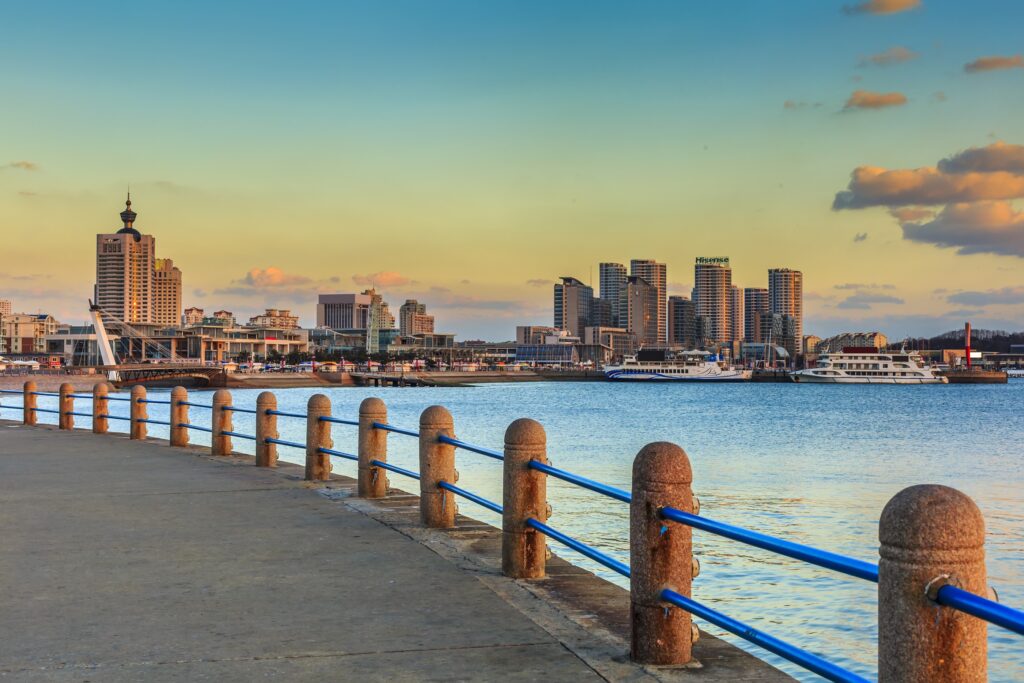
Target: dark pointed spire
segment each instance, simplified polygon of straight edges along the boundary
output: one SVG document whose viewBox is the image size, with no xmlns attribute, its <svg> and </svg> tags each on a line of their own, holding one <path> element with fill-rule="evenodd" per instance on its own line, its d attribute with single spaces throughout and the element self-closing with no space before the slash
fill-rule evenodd
<svg viewBox="0 0 1024 683">
<path fill-rule="evenodd" d="M 120 213 L 120 217 L 123 222 L 123 228 L 118 231 L 119 234 L 124 233 L 129 233 L 134 235 L 137 242 L 141 237 L 140 233 L 134 229 L 133 224 L 138 214 L 132 210 L 131 207 L 130 190 L 129 189 L 127 197 L 125 210 Z"/>
</svg>

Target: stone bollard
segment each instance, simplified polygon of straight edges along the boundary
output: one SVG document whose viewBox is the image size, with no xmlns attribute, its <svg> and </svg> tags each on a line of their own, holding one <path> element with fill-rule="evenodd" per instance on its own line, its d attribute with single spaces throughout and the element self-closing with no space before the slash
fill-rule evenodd
<svg viewBox="0 0 1024 683">
<path fill-rule="evenodd" d="M 387 411 L 384 402 L 378 398 L 371 397 L 363 400 L 360 405 L 358 435 L 358 496 L 366 498 L 379 498 L 387 495 L 387 478 L 384 471 L 370 463 L 371 459 L 386 462 L 387 452 L 387 431 L 374 428 L 373 422 L 387 423 Z"/>
<path fill-rule="evenodd" d="M 73 386 L 69 383 L 62 383 L 59 388 L 58 409 L 58 425 L 59 429 L 66 430 L 74 429 L 74 416 L 69 413 L 74 412 L 74 398 L 72 395 L 74 392 Z"/>
<path fill-rule="evenodd" d="M 232 442 L 230 436 L 222 433 L 226 431 L 232 431 L 233 422 L 231 410 L 224 410 L 225 406 L 232 406 L 230 390 L 220 389 L 214 393 L 212 401 L 211 424 L 211 455 L 232 455 Z"/>
<path fill-rule="evenodd" d="M 92 432 L 98 434 L 108 433 L 109 421 L 107 417 L 109 413 L 109 385 L 105 382 L 99 382 L 93 385 L 92 416 Z"/>
<path fill-rule="evenodd" d="M 189 425 L 189 405 L 182 405 L 188 401 L 188 393 L 186 388 L 179 386 L 175 386 L 170 393 L 170 402 L 169 419 L 170 423 L 169 434 L 169 442 L 172 447 L 187 447 L 189 443 L 189 430 L 185 425 Z"/>
<path fill-rule="evenodd" d="M 331 416 L 331 406 L 329 398 L 322 394 L 315 394 L 308 399 L 307 410 L 306 450 L 305 477 L 306 481 L 324 481 L 330 479 L 331 469 L 331 455 L 320 452 L 320 448 L 332 448 L 333 444 L 331 437 L 331 423 L 320 419 L 321 416 Z"/>
<path fill-rule="evenodd" d="M 419 431 L 420 509 L 421 523 L 430 528 L 450 528 L 454 526 L 456 509 L 454 494 L 438 487 L 441 481 L 454 484 L 457 480 L 455 468 L 455 447 L 438 441 L 438 437 L 442 435 L 454 438 L 453 419 L 448 410 L 441 406 L 430 406 L 421 414 Z"/>
<path fill-rule="evenodd" d="M 951 584 L 976 595 L 987 596 L 986 570 L 984 562 L 984 518 L 973 500 L 955 489 L 938 485 L 917 485 L 905 489 L 892 498 L 884 508 L 879 523 L 880 554 L 878 596 L 878 652 L 879 682 L 922 681 L 945 683 L 987 680 L 987 625 L 985 621 L 936 603 L 932 600 L 940 585 Z"/>
<path fill-rule="evenodd" d="M 145 387 L 141 385 L 132 386 L 130 397 L 130 439 L 143 440 L 147 438 L 147 424 L 141 420 L 148 419 L 148 409 L 145 401 L 147 394 Z"/>
<path fill-rule="evenodd" d="M 276 397 L 272 392 L 264 391 L 258 396 L 256 404 L 257 408 L 256 423 L 256 442 L 255 465 L 261 467 L 277 467 L 277 448 L 276 444 L 266 442 L 266 438 L 280 438 L 277 429 L 277 416 L 267 412 L 277 409 Z"/>
<path fill-rule="evenodd" d="M 663 507 L 672 507 L 689 513 L 694 509 L 691 486 L 692 472 L 688 457 L 683 449 L 673 443 L 657 442 L 642 447 L 634 460 L 632 474 L 632 500 L 630 508 L 630 542 L 631 660 L 642 664 L 659 665 L 680 665 L 690 661 L 693 638 L 691 615 L 684 610 L 668 606 L 660 597 L 662 590 L 667 588 L 687 597 L 691 597 L 691 583 L 695 572 L 692 555 L 692 529 L 688 526 L 663 520 L 659 513 Z"/>
<path fill-rule="evenodd" d="M 23 425 L 37 425 L 37 414 L 36 410 L 37 404 L 37 397 L 34 393 L 38 390 L 35 382 L 30 380 L 25 382 L 23 388 Z"/>
<path fill-rule="evenodd" d="M 527 520 L 533 518 L 546 523 L 548 515 L 546 495 L 546 474 L 529 467 L 529 461 L 536 460 L 546 464 L 546 433 L 540 423 L 524 417 L 513 422 L 507 429 L 505 434 L 503 476 L 502 567 L 503 575 L 515 578 L 540 578 L 545 576 L 546 550 L 546 540 L 543 534 L 527 525 Z"/>
</svg>

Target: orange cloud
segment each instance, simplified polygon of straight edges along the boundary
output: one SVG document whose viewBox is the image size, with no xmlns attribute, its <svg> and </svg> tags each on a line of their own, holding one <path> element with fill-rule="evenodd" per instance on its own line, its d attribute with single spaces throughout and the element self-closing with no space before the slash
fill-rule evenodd
<svg viewBox="0 0 1024 683">
<path fill-rule="evenodd" d="M 377 286 L 385 288 L 392 287 L 399 287 L 407 285 L 414 284 L 414 281 L 396 272 L 388 271 L 383 271 L 375 273 L 363 275 L 352 275 L 352 281 L 356 284 L 367 286 Z"/>
<path fill-rule="evenodd" d="M 843 108 L 847 110 L 854 109 L 877 109 L 895 106 L 901 106 L 907 103 L 907 98 L 901 93 L 896 92 L 886 93 L 879 93 L 862 90 L 856 90 L 851 95 Z"/>
<path fill-rule="evenodd" d="M 1001 141 L 980 148 L 970 148 L 940 161 L 938 165 L 939 170 L 945 173 L 983 172 L 1005 171 L 1024 175 L 1024 145 L 1007 144 Z"/>
<path fill-rule="evenodd" d="M 254 287 L 285 287 L 306 284 L 310 282 L 309 278 L 304 276 L 288 274 L 279 268 L 271 266 L 264 269 L 256 268 L 250 269 L 247 273 L 238 283 Z"/>
<path fill-rule="evenodd" d="M 893 14 L 908 11 L 917 8 L 922 4 L 920 0 L 869 0 L 853 5 L 848 5 L 843 7 L 843 11 L 848 14 Z"/>
<path fill-rule="evenodd" d="M 1024 196 L 1024 177 L 1008 172 L 945 174 L 935 167 L 891 170 L 877 167 L 864 166 L 854 169 L 847 190 L 836 194 L 833 204 L 833 210 L 883 206 L 932 205 L 967 201 L 1010 199 Z"/>
<path fill-rule="evenodd" d="M 990 253 L 1024 258 L 1024 212 L 1015 211 L 1009 202 L 954 203 L 946 207 L 932 221 L 925 223 L 901 223 L 904 239 L 931 244 L 946 248 L 956 248 L 959 254 Z"/>
<path fill-rule="evenodd" d="M 918 55 L 914 52 L 902 46 L 896 46 L 877 54 L 866 56 L 860 61 L 859 66 L 890 66 L 915 59 Z"/>
<path fill-rule="evenodd" d="M 968 73 L 973 73 L 1016 68 L 1024 68 L 1024 56 L 1018 54 L 1013 56 L 992 56 L 982 57 L 964 65 L 964 71 Z"/>
</svg>

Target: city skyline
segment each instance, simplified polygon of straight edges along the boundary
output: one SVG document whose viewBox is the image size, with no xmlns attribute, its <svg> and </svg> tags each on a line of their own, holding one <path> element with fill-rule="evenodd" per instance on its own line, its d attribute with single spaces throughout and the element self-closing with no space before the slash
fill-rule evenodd
<svg viewBox="0 0 1024 683">
<path fill-rule="evenodd" d="M 0 292 L 20 310 L 46 312 L 69 322 L 82 321 L 94 278 L 87 254 L 96 234 L 116 231 L 115 208 L 130 181 L 144 233 L 155 235 L 185 275 L 183 307 L 226 308 L 245 318 L 269 307 L 292 308 L 309 325 L 320 293 L 358 292 L 374 285 L 395 307 L 408 298 L 427 303 L 443 328 L 467 338 L 511 339 L 517 324 L 549 322 L 551 288 L 561 274 L 598 287 L 596 265 L 638 255 L 668 264 L 668 296 L 690 294 L 689 266 L 696 255 L 728 253 L 737 286 L 760 286 L 766 269 L 789 265 L 805 273 L 804 334 L 879 329 L 894 337 L 942 333 L 970 318 L 978 328 L 1019 329 L 1024 315 L 1024 221 L 1020 217 L 1024 92 L 1012 2 L 992 2 L 980 7 L 924 0 L 894 12 L 843 12 L 844 1 L 680 8 L 653 2 L 627 8 L 606 3 L 482 7 L 452 2 L 431 5 L 260 8 L 236 25 L 231 8 L 180 8 L 169 18 L 143 7 L 18 7 L 0 31 L 16 69 L 0 76 L 9 104 L 0 114 L 4 128 L 15 132 L 0 156 L 0 215 L 6 228 Z M 123 40 L 146 46 L 125 59 Z M 194 51 L 174 48 L 187 35 Z M 798 49 L 786 32 L 802 31 Z"/>
</svg>

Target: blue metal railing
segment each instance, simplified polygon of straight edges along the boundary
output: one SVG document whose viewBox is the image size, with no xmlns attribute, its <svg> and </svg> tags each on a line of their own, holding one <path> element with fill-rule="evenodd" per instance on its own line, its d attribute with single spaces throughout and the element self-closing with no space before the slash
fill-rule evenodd
<svg viewBox="0 0 1024 683">
<path fill-rule="evenodd" d="M 170 426 L 172 424 L 168 421 L 158 420 L 146 418 L 139 418 L 135 421 L 142 423 Z"/>
<path fill-rule="evenodd" d="M 185 428 L 193 430 L 200 431 L 208 433 L 212 433 L 214 431 L 210 428 L 183 422 L 176 425 L 180 428 Z"/>
<path fill-rule="evenodd" d="M 256 441 L 258 437 L 232 431 L 226 430 L 221 432 L 224 435 Z"/>
<path fill-rule="evenodd" d="M 939 604 L 953 608 L 1004 628 L 1024 636 L 1024 611 L 1017 610 L 948 584 L 938 589 L 935 601 Z"/>
<path fill-rule="evenodd" d="M 419 438 L 419 432 L 401 428 L 386 423 L 375 422 L 371 423 L 373 428 Z"/>
<path fill-rule="evenodd" d="M 356 455 L 328 448 L 321 447 L 318 448 L 318 452 L 355 461 L 358 461 L 358 456 Z"/>
<path fill-rule="evenodd" d="M 85 394 L 71 393 L 67 396 L 73 398 L 90 399 L 94 398 L 92 394 Z"/>
<path fill-rule="evenodd" d="M 49 392 L 44 392 L 34 391 L 29 393 L 32 395 L 39 396 L 46 396 L 59 397 L 60 395 L 59 393 Z"/>
<path fill-rule="evenodd" d="M 345 425 L 356 426 L 360 425 L 358 421 L 348 420 L 331 416 L 320 416 L 319 421 Z"/>
<path fill-rule="evenodd" d="M 116 420 L 131 421 L 132 418 L 123 416 L 119 416 L 107 414 L 104 414 L 97 417 L 108 419 Z"/>
<path fill-rule="evenodd" d="M 37 412 L 57 414 L 59 415 L 60 411 L 58 410 L 38 408 L 30 408 L 31 411 Z"/>
<path fill-rule="evenodd" d="M 24 394 L 24 390 L 10 390 L 0 389 L 0 394 L 16 394 L 20 395 Z"/>
<path fill-rule="evenodd" d="M 666 588 L 660 595 L 663 600 L 715 625 L 760 647 L 792 662 L 829 680 L 846 683 L 869 683 L 867 679 L 846 670 L 820 657 L 772 636 L 742 622 L 727 616 L 698 602 Z"/>
<path fill-rule="evenodd" d="M 125 397 L 108 395 L 106 400 L 113 401 L 119 401 L 130 402 L 132 399 L 129 397 Z"/>
<path fill-rule="evenodd" d="M 306 444 L 284 440 L 270 437 L 267 437 L 263 440 L 267 443 L 285 446 L 305 450 L 307 446 Z"/>
<path fill-rule="evenodd" d="M 539 531 L 545 535 L 614 571 L 626 577 L 630 577 L 630 567 L 606 554 L 599 551 L 592 547 L 554 529 L 546 524 L 532 518 L 526 521 L 527 525 Z"/>
<path fill-rule="evenodd" d="M 223 406 L 223 410 L 228 411 L 234 412 L 238 412 L 252 414 L 258 414 L 258 411 L 254 409 L 249 409 L 232 406 L 228 405 L 229 406 Z"/>
<path fill-rule="evenodd" d="M 631 494 L 623 490 L 565 471 L 535 460 L 530 460 L 529 467 L 560 479 L 577 485 L 583 488 L 600 493 L 611 498 L 627 503 L 631 503 Z"/>
<path fill-rule="evenodd" d="M 503 514 L 503 507 L 496 503 L 447 482 L 442 481 L 438 483 L 438 487 L 451 492 L 457 495 L 473 502 L 483 507 L 499 514 Z"/>
<path fill-rule="evenodd" d="M 438 435 L 438 442 L 448 444 L 460 449 L 480 454 L 499 460 L 504 460 L 504 454 L 495 450 L 482 447 L 443 435 Z"/>
<path fill-rule="evenodd" d="M 308 415 L 304 414 L 292 413 L 278 410 L 274 409 L 267 409 L 266 412 L 267 415 L 271 415 L 304 419 L 307 419 Z"/>
<path fill-rule="evenodd" d="M 136 402 L 143 404 L 154 404 L 171 405 L 171 401 L 169 400 L 156 399 L 142 398 L 138 398 Z"/>
<path fill-rule="evenodd" d="M 81 412 L 75 411 L 65 411 L 64 413 L 65 415 L 85 417 L 93 417 L 92 413 Z"/>
<path fill-rule="evenodd" d="M 176 404 L 180 406 L 182 405 L 192 407 L 201 408 L 212 409 L 212 405 L 205 404 L 201 404 L 187 401 L 179 400 Z"/>
<path fill-rule="evenodd" d="M 877 565 L 864 561 L 777 538 L 672 508 L 663 508 L 660 512 L 663 518 L 696 528 L 811 564 L 852 576 L 878 583 L 878 569 Z"/>
<path fill-rule="evenodd" d="M 380 460 L 372 459 L 370 463 L 380 468 L 400 474 L 417 480 L 421 479 L 418 473 L 391 464 Z"/>
</svg>

